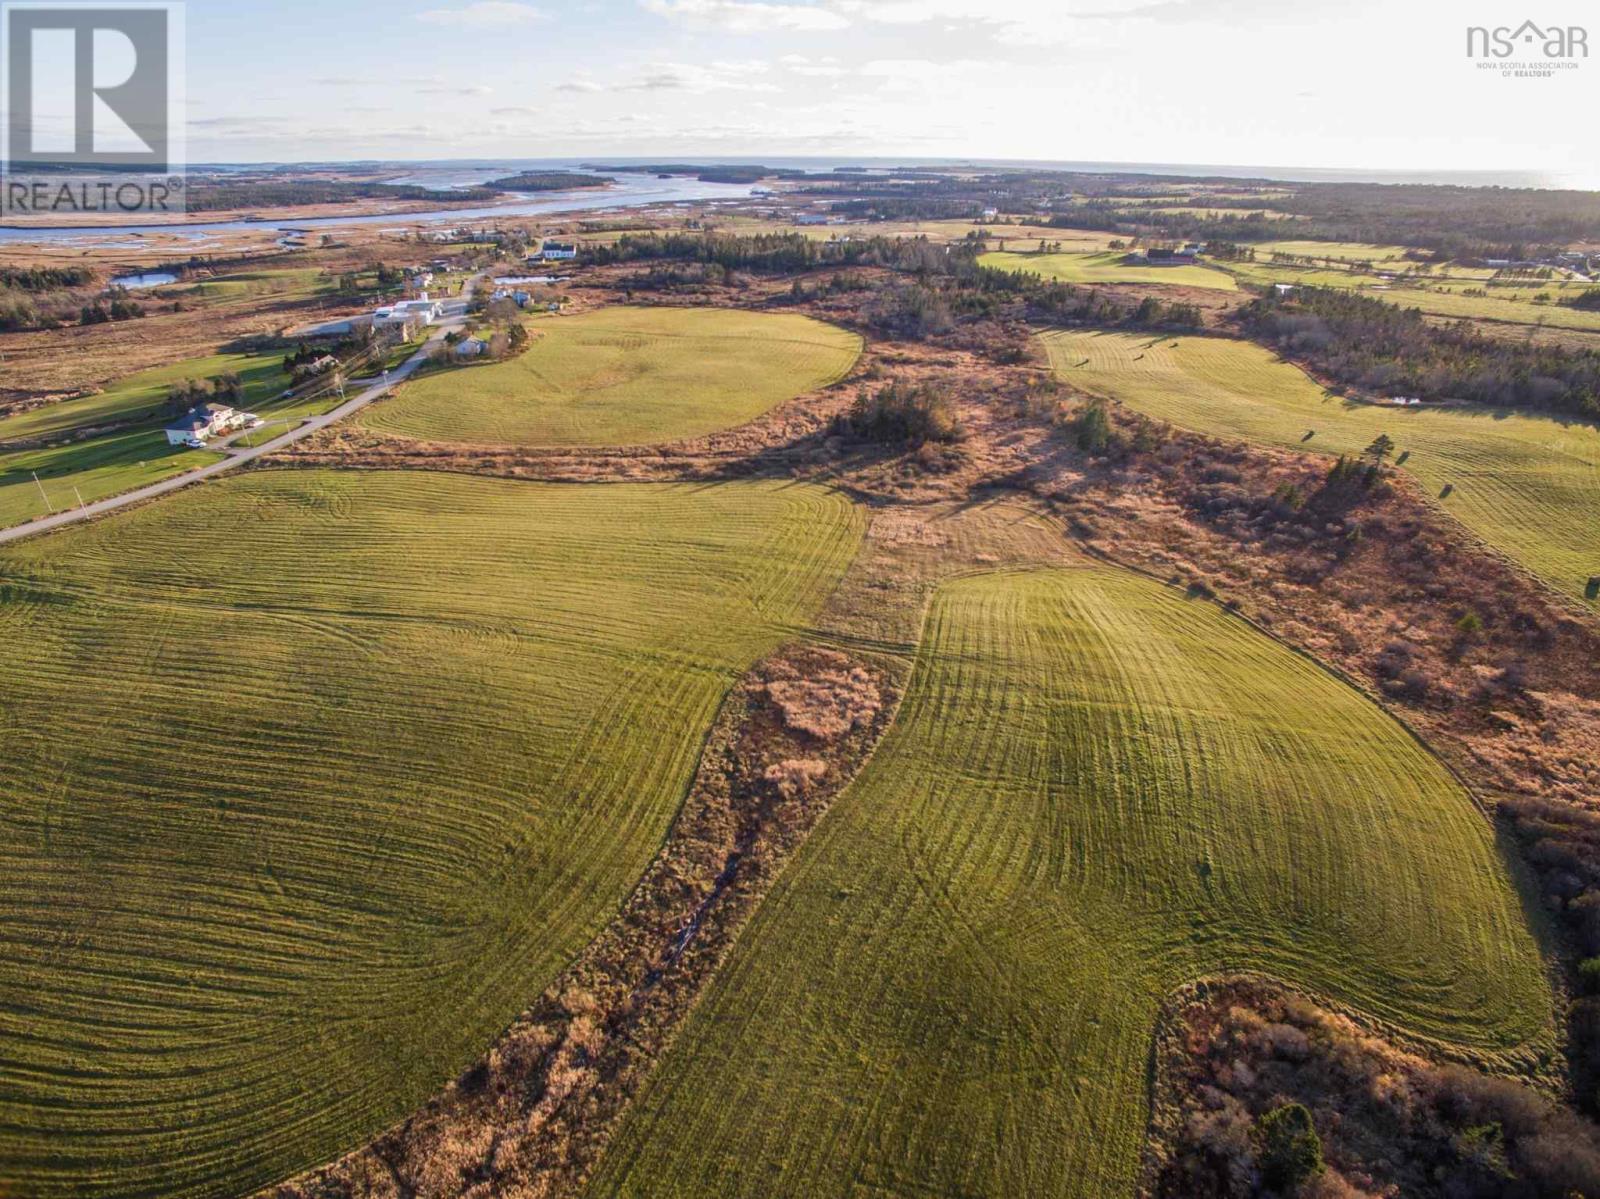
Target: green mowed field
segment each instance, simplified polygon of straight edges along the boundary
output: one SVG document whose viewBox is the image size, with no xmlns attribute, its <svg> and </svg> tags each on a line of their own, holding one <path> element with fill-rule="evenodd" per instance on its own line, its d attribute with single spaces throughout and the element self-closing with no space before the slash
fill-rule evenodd
<svg viewBox="0 0 1600 1199">
<path fill-rule="evenodd" d="M 168 445 L 160 433 L 145 427 L 37 450 L 0 452 L 0 528 L 7 528 L 68 508 L 133 489 L 218 461 L 223 454 Z"/>
<path fill-rule="evenodd" d="M 222 354 L 184 360 L 172 365 L 139 372 L 117 381 L 97 395 L 50 404 L 0 419 L 0 442 L 33 440 L 67 434 L 74 430 L 135 421 L 161 423 L 168 385 L 187 379 L 206 380 L 231 372 L 239 374 L 244 390 L 246 407 L 274 396 L 288 384 L 282 369 L 283 354 L 271 354 Z"/>
<path fill-rule="evenodd" d="M 1546 291 L 1557 297 L 1565 293 L 1560 288 L 1520 287 L 1513 292 L 1503 294 L 1497 287 L 1484 296 L 1462 295 L 1459 289 L 1449 290 L 1394 287 L 1387 292 L 1372 293 L 1403 307 L 1415 307 L 1428 314 L 1443 317 L 1487 320 L 1600 333 L 1600 311 L 1586 310 L 1555 302 L 1535 303 L 1532 297 Z M 1461 287 L 1474 286 L 1465 282 Z"/>
<path fill-rule="evenodd" d="M 429 374 L 402 387 L 397 396 L 364 410 L 360 422 L 377 430 L 427 440 L 543 446 L 642 444 L 693 437 L 745 423 L 784 400 L 838 381 L 853 365 L 863 345 L 858 335 L 796 314 L 761 314 L 725 309 L 613 308 L 531 324 L 537 339 L 525 353 L 508 361 Z"/>
<path fill-rule="evenodd" d="M 1524 324 L 1582 331 L 1600 331 L 1600 312 L 1581 310 L 1554 301 L 1577 292 L 1572 286 L 1550 281 L 1518 281 L 1515 285 L 1490 282 L 1488 270 L 1475 272 L 1451 266 L 1447 271 L 1429 276 L 1398 277 L 1387 283 L 1372 273 L 1351 271 L 1340 267 L 1302 267 L 1270 263 L 1258 245 L 1261 262 L 1226 262 L 1225 269 L 1241 281 L 1266 286 L 1282 283 L 1358 290 L 1403 308 L 1417 308 L 1427 315 Z M 1542 292 L 1553 296 L 1552 302 L 1535 303 L 1533 298 Z M 1467 288 L 1486 290 L 1489 294 L 1481 296 L 1460 294 Z M 1310 246 L 1319 243 L 1285 243 Z"/>
<path fill-rule="evenodd" d="M 1600 429 L 1588 424 L 1481 409 L 1396 409 L 1350 402 L 1330 394 L 1299 369 L 1254 343 L 1217 338 L 1163 338 L 1107 332 L 1053 331 L 1041 335 L 1057 374 L 1080 390 L 1120 400 L 1133 409 L 1186 428 L 1288 448 L 1337 454 L 1358 453 L 1380 434 L 1388 434 L 1406 457 L 1403 464 L 1444 507 L 1487 542 L 1570 594 L 1583 595 L 1588 577 L 1600 574 Z"/>
<path fill-rule="evenodd" d="M 35 449 L 0 451 L 0 527 L 10 527 L 67 508 L 133 489 L 220 460 L 221 454 L 168 445 L 162 427 L 167 386 L 183 379 L 206 380 L 228 372 L 239 373 L 244 389 L 243 405 L 262 412 L 272 411 L 274 400 L 285 384 L 280 354 L 221 354 L 188 360 L 128 376 L 94 396 L 47 405 L 0 420 L 0 442 L 65 437 L 77 430 L 132 422 L 130 427 L 72 442 Z"/>
<path fill-rule="evenodd" d="M 1132 1193 L 1146 1126 L 1150 1043 L 1161 999 L 1183 981 L 1227 971 L 1262 971 L 1427 1036 L 1519 1059 L 1548 1040 L 1551 1008 L 1539 951 L 1487 820 L 1441 766 L 1368 699 L 1215 607 L 1121 571 L 1060 569 L 970 576 L 944 585 L 934 598 L 907 698 L 883 745 L 789 866 L 630 1112 L 588 1193 L 595 1196 L 939 1195 L 1103 1198 Z"/>
<path fill-rule="evenodd" d="M 609 917 L 657 849 L 683 797 L 715 710 L 732 678 L 811 617 L 842 574 L 862 536 L 861 512 L 834 491 L 784 484 L 553 486 L 420 473 L 262 471 L 0 552 L 0 729 L 0 1151 L 7 1193 L 40 1196 L 228 1196 L 333 1157 L 414 1108 L 485 1048 Z"/>
<path fill-rule="evenodd" d="M 1279 240 L 1255 243 L 1251 245 L 1260 260 L 1269 259 L 1271 254 L 1280 253 L 1319 258 L 1331 258 L 1353 262 L 1392 263 L 1402 267 L 1406 262 L 1407 247 L 1366 243 L 1303 240 Z"/>
<path fill-rule="evenodd" d="M 1020 273 L 1036 273 L 1047 279 L 1075 283 L 1166 283 L 1231 291 L 1237 290 L 1237 283 L 1233 276 L 1224 271 L 1204 265 L 1184 265 L 1167 267 L 1125 265 L 1126 251 L 1112 251 L 1103 253 L 1032 253 L 994 252 L 981 255 L 978 260 L 981 265 Z"/>
<path fill-rule="evenodd" d="M 157 298 L 181 297 L 193 301 L 217 302 L 276 295 L 286 299 L 302 299 L 336 290 L 336 281 L 319 267 L 294 267 L 238 272 L 206 279 L 199 279 L 165 286 L 155 291 Z"/>
</svg>

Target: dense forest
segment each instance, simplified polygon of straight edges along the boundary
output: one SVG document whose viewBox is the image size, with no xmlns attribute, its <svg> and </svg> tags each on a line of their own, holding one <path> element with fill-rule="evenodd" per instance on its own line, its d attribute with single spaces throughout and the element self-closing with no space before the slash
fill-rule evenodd
<svg viewBox="0 0 1600 1199">
<path fill-rule="evenodd" d="M 1420 312 L 1340 289 L 1303 287 L 1287 296 L 1265 296 L 1242 308 L 1238 318 L 1249 336 L 1300 360 L 1336 382 L 1378 395 L 1401 394 L 1435 400 L 1456 399 L 1489 405 L 1556 412 L 1586 418 L 1600 418 L 1600 352 L 1568 349 L 1552 343 L 1512 342 L 1484 337 L 1464 323 L 1443 327 L 1428 324 Z"/>
<path fill-rule="evenodd" d="M 789 272 L 827 266 L 893 265 L 912 257 L 926 271 L 945 257 L 942 247 L 934 247 L 922 239 L 863 238 L 846 241 L 820 241 L 794 233 L 743 236 L 726 234 L 658 233 L 622 236 L 613 246 L 596 245 L 585 248 L 586 259 L 600 265 L 653 260 L 713 263 L 727 270 L 746 270 L 762 272 Z"/>
<path fill-rule="evenodd" d="M 47 292 L 89 286 L 95 281 L 95 273 L 87 267 L 36 267 L 28 268 L 0 267 L 0 288 L 10 288 L 28 292 Z"/>
<path fill-rule="evenodd" d="M 125 319 L 129 315 L 143 315 L 130 312 L 125 292 L 113 297 L 119 315 L 112 317 L 110 308 L 97 301 L 84 306 L 83 301 L 95 287 L 97 276 L 91 269 L 83 267 L 38 267 L 24 268 L 0 267 L 0 332 L 53 327 L 74 321 L 90 323 L 103 311 L 106 319 Z"/>
<path fill-rule="evenodd" d="M 1096 198 L 1050 218 L 1050 225 L 1205 240 L 1256 241 L 1282 238 L 1290 228 L 1294 238 L 1403 245 L 1429 250 L 1446 259 L 1489 257 L 1523 259 L 1579 241 L 1600 239 L 1600 194 L 1589 192 L 1380 184 L 1295 184 L 1292 194 L 1265 200 L 1195 198 L 1205 212 L 1155 212 L 1108 197 Z M 1268 212 L 1291 214 L 1292 225 Z"/>
<path fill-rule="evenodd" d="M 552 191 L 606 186 L 616 182 L 612 177 L 560 170 L 539 172 L 526 172 L 486 182 L 482 187 L 501 191 L 528 192 Z"/>
<path fill-rule="evenodd" d="M 774 168 L 756 164 L 715 164 L 658 163 L 621 165 L 584 164 L 585 169 L 599 172 L 691 176 L 701 181 L 740 184 L 752 184 L 765 179 L 789 179 L 806 177 L 806 171 L 789 168 Z"/>
<path fill-rule="evenodd" d="M 1499 257 L 1519 259 L 1584 240 L 1600 241 L 1600 193 L 1521 188 L 1359 183 L 1305 183 L 1030 170 L 998 170 L 967 175 L 897 172 L 889 177 L 808 177 L 799 190 L 805 194 L 834 197 L 836 213 L 859 219 L 975 219 L 988 207 L 1048 226 L 1087 228 L 1129 235 L 1246 242 L 1293 237 L 1414 246 L 1446 258 Z"/>
<path fill-rule="evenodd" d="M 192 180 L 185 205 L 189 213 L 274 206 L 351 203 L 363 200 L 427 201 L 445 205 L 492 200 L 501 193 L 492 187 L 440 190 L 418 186 L 365 182 L 274 178 L 254 180 Z"/>
<path fill-rule="evenodd" d="M 937 245 L 924 238 L 875 237 L 823 242 L 797 234 L 730 235 L 720 234 L 662 233 L 624 236 L 613 245 L 587 247 L 585 256 L 593 263 L 687 263 L 716 270 L 689 274 L 657 268 L 630 279 L 630 287 L 667 289 L 728 281 L 737 272 L 780 274 L 812 270 L 877 267 L 910 276 L 914 285 L 887 288 L 867 316 L 870 324 L 908 336 L 921 337 L 943 332 L 962 322 L 1004 315 L 1051 323 L 1122 325 L 1141 328 L 1196 328 L 1202 320 L 1193 304 L 1144 298 L 1135 303 L 1099 289 L 1046 280 L 1037 275 L 996 270 L 977 264 L 984 243 L 976 237 L 952 246 Z M 797 294 L 805 294 L 804 283 L 798 283 Z"/>
</svg>

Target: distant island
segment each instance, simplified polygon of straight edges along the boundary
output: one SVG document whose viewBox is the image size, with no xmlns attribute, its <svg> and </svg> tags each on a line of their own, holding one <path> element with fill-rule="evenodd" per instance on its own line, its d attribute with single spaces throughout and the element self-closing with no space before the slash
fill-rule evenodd
<svg viewBox="0 0 1600 1199">
<path fill-rule="evenodd" d="M 750 184 L 768 178 L 802 178 L 807 176 L 807 171 L 790 168 L 774 168 L 756 164 L 709 164 L 663 163 L 659 164 L 598 165 L 585 164 L 587 169 L 620 173 L 636 173 L 692 176 L 703 182 Z"/>
<path fill-rule="evenodd" d="M 556 191 L 580 188 L 609 186 L 617 181 L 613 177 L 568 171 L 547 171 L 543 172 L 528 172 L 489 181 L 483 187 L 505 191 L 526 192 Z"/>
</svg>

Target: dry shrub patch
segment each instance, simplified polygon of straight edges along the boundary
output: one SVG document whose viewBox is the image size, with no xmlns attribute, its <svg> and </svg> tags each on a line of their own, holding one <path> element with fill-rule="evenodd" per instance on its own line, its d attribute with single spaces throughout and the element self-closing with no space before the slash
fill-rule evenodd
<svg viewBox="0 0 1600 1199">
<path fill-rule="evenodd" d="M 765 692 L 781 715 L 785 728 L 830 742 L 867 724 L 880 710 L 883 702 L 877 679 L 866 667 L 851 662 L 845 655 L 825 650 L 816 650 L 809 671 L 804 672 L 792 661 L 780 658 L 765 667 Z"/>
<path fill-rule="evenodd" d="M 729 695 L 712 730 L 693 787 L 670 837 L 619 915 L 489 1050 L 424 1109 L 341 1160 L 262 1192 L 276 1199 L 376 1199 L 517 1196 L 521 1199 L 574 1194 L 582 1187 L 620 1116 L 779 871 L 873 748 L 891 719 L 899 688 L 883 669 L 819 647 L 798 644 L 754 667 Z"/>
<path fill-rule="evenodd" d="M 1559 1199 L 1600 1193 L 1600 1129 L 1543 1095 L 1507 1080 L 1491 1078 L 1456 1065 L 1438 1065 L 1373 1035 L 1348 1019 L 1272 987 L 1249 982 L 1194 987 L 1172 1016 L 1158 1048 L 1158 1101 L 1144 1191 L 1160 1199 L 1220 1199 L 1269 1195 L 1398 1199 Z M 1325 1166 L 1297 1185 L 1274 1188 L 1270 1139 L 1262 1129 L 1297 1105 L 1310 1114 Z"/>
</svg>

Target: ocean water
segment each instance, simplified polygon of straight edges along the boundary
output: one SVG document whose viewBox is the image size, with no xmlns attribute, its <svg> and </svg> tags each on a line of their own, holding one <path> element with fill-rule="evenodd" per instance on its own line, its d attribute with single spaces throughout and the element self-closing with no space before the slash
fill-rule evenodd
<svg viewBox="0 0 1600 1199">
<path fill-rule="evenodd" d="M 226 230 L 284 231 L 326 228 L 344 225 L 374 225 L 403 229 L 423 224 L 576 211 L 596 211 L 747 198 L 752 192 L 749 186 L 703 182 L 687 175 L 661 179 L 650 173 L 618 173 L 612 187 L 531 194 L 507 204 L 453 210 L 301 219 L 281 222 L 206 221 L 203 213 L 186 222 L 34 229 L 0 225 L 0 242 L 73 242 L 87 246 L 119 244 L 149 233 L 174 233 L 200 241 Z M 1017 167 L 1094 173 L 1294 182 L 1357 182 L 1476 186 L 1567 188 L 1581 186 L 1578 176 L 1518 171 L 1371 171 L 1216 164 L 1138 163 L 916 158 L 736 157 L 688 158 L 684 160 L 702 164 L 761 165 L 820 173 L 845 168 L 870 174 L 908 167 Z M 667 158 L 597 156 L 583 159 L 488 159 L 342 164 L 394 167 L 399 173 L 392 181 L 444 190 L 465 188 L 524 170 L 585 170 L 585 164 L 643 165 Z M 262 164 L 194 164 L 192 169 L 248 172 Z"/>
</svg>

